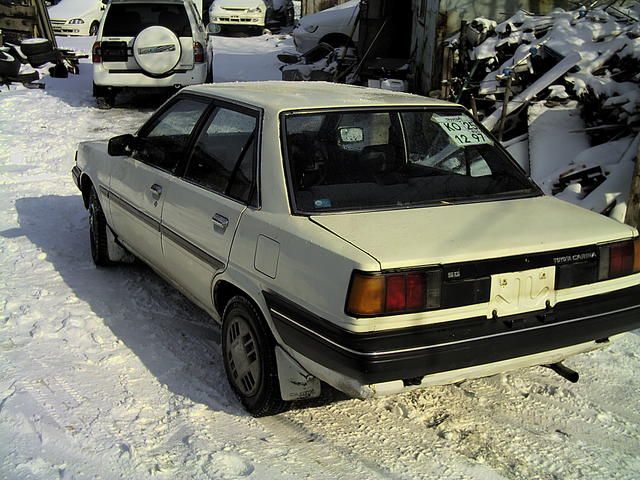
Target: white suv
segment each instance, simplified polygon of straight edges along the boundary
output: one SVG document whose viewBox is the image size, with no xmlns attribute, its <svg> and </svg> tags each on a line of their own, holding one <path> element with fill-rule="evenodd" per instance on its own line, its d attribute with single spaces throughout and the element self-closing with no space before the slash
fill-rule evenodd
<svg viewBox="0 0 640 480">
<path fill-rule="evenodd" d="M 104 106 L 112 106 L 119 91 L 126 88 L 180 88 L 184 86 L 204 83 L 209 78 L 211 53 L 207 48 L 207 35 L 197 9 L 191 0 L 112 0 L 107 9 L 92 51 L 94 95 Z"/>
</svg>

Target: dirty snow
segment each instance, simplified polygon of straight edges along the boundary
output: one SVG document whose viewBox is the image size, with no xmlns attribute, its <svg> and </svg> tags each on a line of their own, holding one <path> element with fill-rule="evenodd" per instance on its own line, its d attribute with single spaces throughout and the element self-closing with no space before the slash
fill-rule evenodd
<svg viewBox="0 0 640 480">
<path fill-rule="evenodd" d="M 140 263 L 96 270 L 89 254 L 87 215 L 70 175 L 76 143 L 134 131 L 157 106 L 146 100 L 132 101 L 109 111 L 96 110 L 91 94 L 91 66 L 83 63 L 80 76 L 62 80 L 48 79 L 46 90 L 0 90 L 0 455 L 0 479 L 148 478 L 363 479 L 387 478 L 526 479 L 637 478 L 640 467 L 640 331 L 625 334 L 610 348 L 570 359 L 566 364 L 583 374 L 579 384 L 570 384 L 542 367 L 370 401 L 349 400 L 330 390 L 323 399 L 275 417 L 257 420 L 243 412 L 227 385 L 217 343 L 219 333 L 204 314 Z M 223 39 L 217 59 L 216 80 L 247 79 L 275 74 L 271 57 L 254 70 L 265 49 L 270 51 L 281 40 L 253 39 Z M 239 59 L 231 56 L 236 41 Z"/>
</svg>

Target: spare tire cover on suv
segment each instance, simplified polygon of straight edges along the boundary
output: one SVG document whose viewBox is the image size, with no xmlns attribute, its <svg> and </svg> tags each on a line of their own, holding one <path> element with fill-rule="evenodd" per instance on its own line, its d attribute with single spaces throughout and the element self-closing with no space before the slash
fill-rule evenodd
<svg viewBox="0 0 640 480">
<path fill-rule="evenodd" d="M 140 32 L 134 41 L 133 50 L 134 57 L 140 67 L 146 72 L 151 75 L 163 75 L 173 70 L 180 60 L 181 54 L 181 46 L 178 37 L 170 30 L 164 27 L 155 25 L 147 28 Z"/>
</svg>

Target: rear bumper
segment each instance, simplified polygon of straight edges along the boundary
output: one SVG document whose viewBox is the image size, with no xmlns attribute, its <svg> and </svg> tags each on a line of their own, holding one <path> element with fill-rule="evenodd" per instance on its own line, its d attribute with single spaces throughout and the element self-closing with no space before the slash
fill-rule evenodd
<svg viewBox="0 0 640 480">
<path fill-rule="evenodd" d="M 94 83 L 99 86 L 140 88 L 169 87 L 194 85 L 204 83 L 207 77 L 208 63 L 197 64 L 190 70 L 174 73 L 166 77 L 160 78 L 154 78 L 146 75 L 140 71 L 116 71 L 108 69 L 102 64 L 94 64 Z"/>
<path fill-rule="evenodd" d="M 285 344 L 303 356 L 322 366 L 365 385 L 404 380 L 419 384 L 425 376 L 520 358 L 591 342 L 603 341 L 612 336 L 640 327 L 640 285 L 592 297 L 560 303 L 548 311 L 541 311 L 493 319 L 481 317 L 395 330 L 367 333 L 354 333 L 340 328 L 296 306 L 279 296 L 268 292 L 264 293 L 275 328 Z"/>
</svg>

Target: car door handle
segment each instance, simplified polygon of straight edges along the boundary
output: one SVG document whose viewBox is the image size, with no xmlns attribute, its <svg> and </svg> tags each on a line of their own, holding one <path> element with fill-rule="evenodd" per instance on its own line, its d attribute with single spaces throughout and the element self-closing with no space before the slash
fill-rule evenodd
<svg viewBox="0 0 640 480">
<path fill-rule="evenodd" d="M 229 224 L 229 219 L 224 216 L 220 214 L 216 213 L 212 218 L 213 226 L 214 224 L 214 229 L 217 228 L 225 231 Z"/>
<path fill-rule="evenodd" d="M 161 186 L 157 184 L 153 184 L 150 188 L 152 197 L 157 201 L 160 197 L 162 193 L 162 188 Z"/>
</svg>

